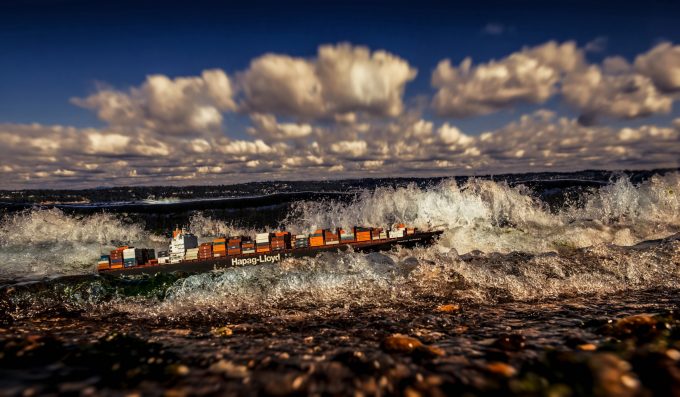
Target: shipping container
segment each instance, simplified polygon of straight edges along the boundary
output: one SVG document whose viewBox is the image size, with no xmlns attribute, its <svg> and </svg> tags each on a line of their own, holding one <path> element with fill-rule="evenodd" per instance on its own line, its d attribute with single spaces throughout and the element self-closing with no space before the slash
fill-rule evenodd
<svg viewBox="0 0 680 397">
<path fill-rule="evenodd" d="M 356 241 L 361 242 L 366 241 L 370 241 L 371 239 L 371 232 L 369 231 L 360 231 L 356 233 Z"/>
<path fill-rule="evenodd" d="M 255 251 L 258 253 L 263 253 L 270 252 L 271 250 L 269 244 L 265 245 L 259 245 L 259 243 Z"/>
<path fill-rule="evenodd" d="M 404 236 L 404 231 L 402 230 L 390 230 L 388 233 L 389 238 L 400 238 Z"/>
<path fill-rule="evenodd" d="M 324 240 L 322 236 L 318 236 L 320 237 L 311 237 L 309 240 L 309 245 L 313 247 L 322 246 L 324 245 Z"/>
</svg>

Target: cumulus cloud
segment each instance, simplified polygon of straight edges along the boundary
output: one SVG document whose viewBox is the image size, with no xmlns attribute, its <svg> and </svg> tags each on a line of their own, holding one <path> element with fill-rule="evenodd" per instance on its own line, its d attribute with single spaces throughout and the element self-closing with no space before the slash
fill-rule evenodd
<svg viewBox="0 0 680 397">
<path fill-rule="evenodd" d="M 680 90 L 680 47 L 667 43 L 662 43 L 636 58 L 633 66 L 624 58 L 617 56 L 608 57 L 600 64 L 588 64 L 584 57 L 584 52 L 600 52 L 606 44 L 606 38 L 598 38 L 579 49 L 574 42 L 561 43 L 549 42 L 536 47 L 523 49 L 499 60 L 473 66 L 471 58 L 466 58 L 456 67 L 448 59 L 441 61 L 432 75 L 432 85 L 437 89 L 431 105 L 438 115 L 458 118 L 488 114 L 511 107 L 518 103 L 541 104 L 557 94 L 570 106 L 581 113 L 581 122 L 590 123 L 602 117 L 626 119 L 638 118 L 671 111 L 674 98 L 670 94 Z"/>
<path fill-rule="evenodd" d="M 312 59 L 297 58 L 278 54 L 267 54 L 254 60 L 246 71 L 242 74 L 240 83 L 244 92 L 244 107 L 250 111 L 305 118 L 324 118 L 354 112 L 362 112 L 386 116 L 395 116 L 401 113 L 403 107 L 402 96 L 407 83 L 415 78 L 417 72 L 404 60 L 385 51 L 371 51 L 365 47 L 340 44 L 335 46 L 327 45 L 319 47 L 317 57 Z"/>
<path fill-rule="evenodd" d="M 433 104 L 449 95 L 442 105 L 445 115 L 485 114 L 519 102 L 540 103 L 557 94 L 583 117 L 566 118 L 542 109 L 492 131 L 473 136 L 449 120 L 430 120 L 419 105 L 404 109 L 403 88 L 416 74 L 407 62 L 389 53 L 344 45 L 320 47 L 316 58 L 308 59 L 269 54 L 254 60 L 248 69 L 232 80 L 224 71 L 212 70 L 193 77 L 149 76 L 141 85 L 125 91 L 103 88 L 86 98 L 73 101 L 94 111 L 108 124 L 101 128 L 10 124 L 0 124 L 0 175 L 0 187 L 38 187 L 165 184 L 232 183 L 258 179 L 317 179 L 329 177 L 416 176 L 605 168 L 648 168 L 680 166 L 680 118 L 665 126 L 647 125 L 619 128 L 583 123 L 600 117 L 631 118 L 670 111 L 675 88 L 674 71 L 677 48 L 664 43 L 639 56 L 632 64 L 622 57 L 610 57 L 597 64 L 585 64 L 582 51 L 572 43 L 549 43 L 517 52 L 503 59 L 475 66 L 469 60 L 457 67 L 441 62 L 432 79 L 438 89 Z M 220 129 L 225 112 L 240 112 L 249 118 L 251 125 L 232 135 L 232 128 Z"/>
<path fill-rule="evenodd" d="M 636 58 L 634 63 L 636 70 L 650 78 L 658 88 L 665 91 L 672 92 L 680 90 L 680 46 L 674 46 L 670 43 L 665 42 L 656 46 L 648 52 L 640 55 Z"/>
<path fill-rule="evenodd" d="M 248 132 L 252 135 L 264 138 L 268 140 L 285 140 L 305 138 L 311 135 L 314 130 L 310 124 L 306 123 L 279 123 L 274 115 L 260 114 L 255 113 L 250 116 L 253 126 L 248 128 Z"/>
<path fill-rule="evenodd" d="M 113 126 L 137 128 L 142 128 L 164 134 L 205 133 L 219 131 L 222 123 L 222 112 L 235 110 L 231 81 L 224 71 L 217 69 L 203 71 L 202 76 L 170 78 L 163 75 L 150 75 L 140 87 L 133 87 L 127 92 L 102 87 L 95 93 L 85 98 L 75 98 L 71 101 L 79 106 L 95 110 L 99 118 Z"/>
<path fill-rule="evenodd" d="M 447 59 L 440 62 L 432 75 L 432 84 L 437 90 L 432 103 L 434 110 L 441 116 L 464 117 L 487 114 L 509 107 L 519 102 L 534 103 L 543 103 L 556 93 L 557 85 L 564 74 L 582 66 L 584 62 L 583 51 L 578 48 L 574 42 L 567 42 L 560 44 L 556 42 L 549 42 L 539 46 L 524 49 L 498 61 L 492 61 L 474 66 L 471 58 L 466 58 L 456 67 Z"/>
<path fill-rule="evenodd" d="M 619 58 L 605 61 L 605 69 L 595 65 L 590 66 L 586 70 L 573 73 L 566 77 L 562 88 L 562 92 L 566 102 L 581 112 L 583 120 L 591 121 L 600 116 L 631 119 L 658 113 L 667 113 L 671 111 L 672 105 L 672 99 L 658 91 L 652 80 L 648 77 L 637 73 L 627 71 L 624 61 Z"/>
<path fill-rule="evenodd" d="M 233 183 L 256 179 L 284 179 L 404 175 L 419 176 L 454 174 L 573 170 L 587 168 L 648 168 L 680 166 L 680 119 L 667 126 L 648 125 L 619 128 L 580 125 L 576 119 L 558 117 L 547 110 L 524 116 L 500 129 L 475 136 L 468 135 L 451 123 L 438 124 L 412 116 L 404 116 L 387 122 L 368 124 L 360 133 L 340 123 L 321 134 L 311 136 L 308 145 L 294 146 L 287 142 L 203 137 L 172 136 L 159 140 L 145 136 L 133 137 L 118 134 L 114 131 L 37 125 L 0 125 L 0 173 L 12 176 L 0 179 L 2 188 L 63 186 L 65 182 L 74 187 L 97 186 L 104 184 Z"/>
</svg>

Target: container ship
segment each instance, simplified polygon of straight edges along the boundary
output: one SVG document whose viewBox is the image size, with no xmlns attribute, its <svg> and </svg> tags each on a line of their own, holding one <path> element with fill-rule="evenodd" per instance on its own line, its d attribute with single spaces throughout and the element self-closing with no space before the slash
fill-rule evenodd
<svg viewBox="0 0 680 397">
<path fill-rule="evenodd" d="M 346 250 L 367 251 L 388 250 L 395 246 L 413 247 L 431 245 L 442 231 L 421 231 L 415 228 L 409 228 L 402 224 L 398 224 L 388 230 L 381 228 L 355 227 L 351 229 L 320 229 L 311 234 L 294 234 L 284 231 L 257 234 L 254 239 L 245 236 L 233 237 L 219 237 L 200 243 L 198 237 L 182 229 L 175 229 L 168 251 L 156 251 L 152 249 L 121 246 L 100 257 L 97 267 L 99 274 L 126 275 L 150 275 L 175 272 L 198 273 L 234 267 L 273 263 L 279 262 L 287 258 L 313 256 L 321 252 Z"/>
</svg>

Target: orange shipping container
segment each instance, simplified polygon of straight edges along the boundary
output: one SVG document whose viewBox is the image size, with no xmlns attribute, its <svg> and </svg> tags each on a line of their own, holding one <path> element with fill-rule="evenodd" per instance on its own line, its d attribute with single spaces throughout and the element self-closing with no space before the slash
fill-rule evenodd
<svg viewBox="0 0 680 397">
<path fill-rule="evenodd" d="M 310 240 L 310 246 L 320 246 L 324 245 L 324 242 L 323 237 L 312 237 L 308 240 Z"/>
<path fill-rule="evenodd" d="M 360 232 L 356 233 L 356 241 L 370 241 L 371 239 L 371 233 L 367 231 L 368 232 Z"/>
<path fill-rule="evenodd" d="M 270 247 L 268 246 L 258 246 L 256 250 L 257 253 L 263 253 L 270 252 Z"/>
<path fill-rule="evenodd" d="M 117 264 L 112 264 L 110 267 L 110 269 L 121 269 L 123 268 L 123 264 L 121 263 Z"/>
</svg>

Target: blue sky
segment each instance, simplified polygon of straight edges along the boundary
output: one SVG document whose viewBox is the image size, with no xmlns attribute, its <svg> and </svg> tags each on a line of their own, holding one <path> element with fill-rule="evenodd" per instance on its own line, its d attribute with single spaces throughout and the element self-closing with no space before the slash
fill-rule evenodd
<svg viewBox="0 0 680 397">
<path fill-rule="evenodd" d="M 107 87 L 124 92 L 133 87 L 140 87 L 149 75 L 164 75 L 171 79 L 180 76 L 199 76 L 206 69 L 221 69 L 235 82 L 257 57 L 272 53 L 307 59 L 316 57 L 319 46 L 346 43 L 376 51 L 383 50 L 402 59 L 419 73 L 405 85 L 402 101 L 406 109 L 419 107 L 423 120 L 434 122 L 434 128 L 449 122 L 470 136 L 500 129 L 524 115 L 541 109 L 554 111 L 559 116 L 577 118 L 582 110 L 554 96 L 542 101 L 520 101 L 493 111 L 466 117 L 455 117 L 435 111 L 428 105 L 438 90 L 431 83 L 433 72 L 442 59 L 450 59 L 455 68 L 465 57 L 471 57 L 474 65 L 504 58 L 511 54 L 549 42 L 575 42 L 590 64 L 598 64 L 608 57 L 621 56 L 632 64 L 637 57 L 662 42 L 680 43 L 680 3 L 671 1 L 623 2 L 580 2 L 496 1 L 460 3 L 440 1 L 251 2 L 233 3 L 210 1 L 83 1 L 9 0 L 0 4 L 0 124 L 58 126 L 81 128 L 109 128 L 112 121 L 101 119 L 93 109 L 74 105 L 72 98 L 86 98 Z M 637 127 L 649 124 L 668 126 L 680 115 L 676 105 L 669 111 L 655 111 L 643 117 L 603 117 L 603 123 L 612 128 Z M 225 111 L 222 120 L 230 139 L 248 139 L 251 113 Z M 271 111 L 282 122 L 305 122 L 309 121 Z M 319 126 L 327 125 L 329 121 L 317 120 Z"/>
<path fill-rule="evenodd" d="M 259 2 L 229 3 L 214 1 L 28 1 L 5 1 L 0 8 L 0 90 L 0 122 L 66 124 L 83 127 L 99 124 L 94 114 L 69 104 L 69 98 L 88 95 L 99 81 L 119 87 L 138 85 L 149 74 L 159 73 L 171 76 L 195 75 L 204 69 L 217 67 L 229 71 L 244 70 L 253 58 L 268 52 L 310 57 L 321 44 L 344 42 L 387 50 L 409 61 L 420 73 L 407 87 L 406 97 L 432 93 L 430 73 L 441 59 L 450 57 L 455 63 L 470 55 L 476 63 L 503 57 L 525 46 L 537 45 L 549 40 L 574 40 L 583 45 L 601 37 L 607 40 L 602 52 L 587 54 L 594 62 L 611 53 L 631 59 L 661 40 L 680 41 L 680 3 L 668 1 L 634 2 L 532 2 L 472 2 L 468 4 L 440 1 L 401 2 L 397 1 L 349 2 Z M 478 130 L 490 126 L 496 127 L 513 118 L 515 111 L 460 122 L 469 129 Z M 501 32 L 491 35 L 484 30 L 488 25 L 501 27 Z"/>
</svg>

